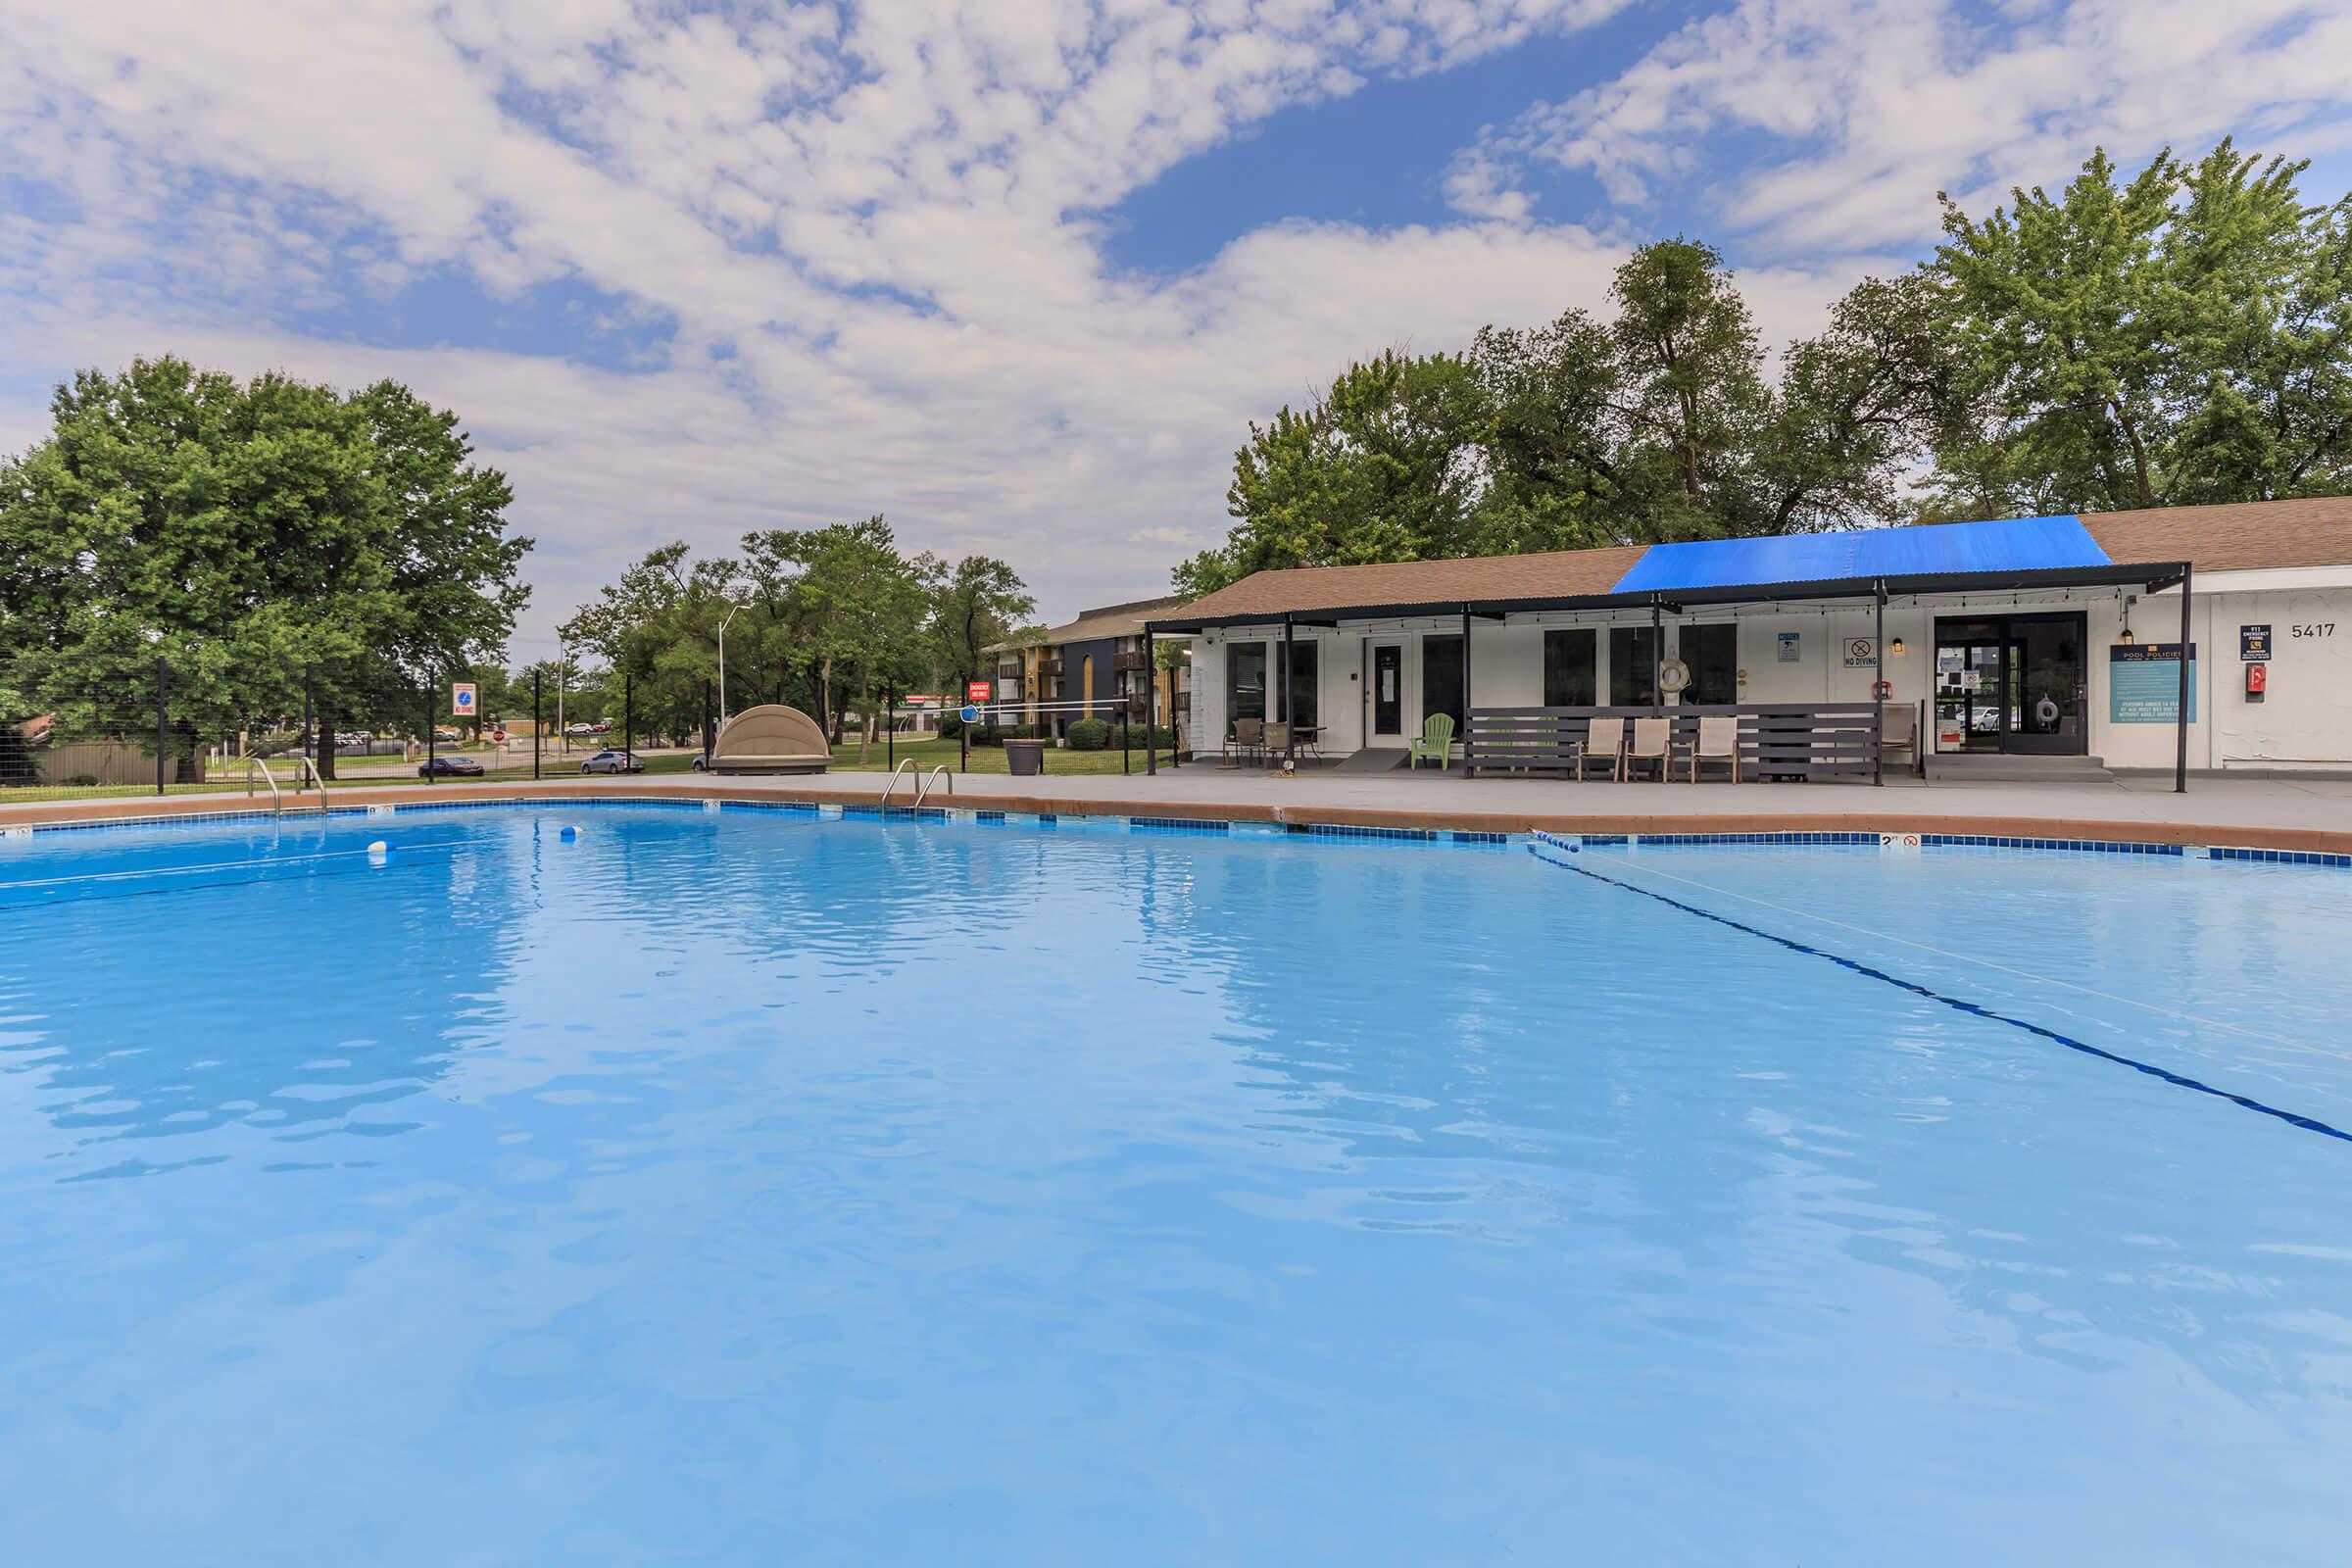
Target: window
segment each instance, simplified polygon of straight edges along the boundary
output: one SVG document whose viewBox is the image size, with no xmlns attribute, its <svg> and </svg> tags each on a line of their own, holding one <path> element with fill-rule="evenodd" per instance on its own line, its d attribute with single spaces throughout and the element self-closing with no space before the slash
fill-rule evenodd
<svg viewBox="0 0 2352 1568">
<path fill-rule="evenodd" d="M 1228 719 L 1264 719 L 1267 711 L 1267 648 L 1264 642 L 1238 642 L 1228 645 L 1226 662 Z"/>
<path fill-rule="evenodd" d="M 1465 717 L 1462 701 L 1463 650 L 1460 634 L 1426 635 L 1422 641 L 1422 714 L 1424 725 L 1430 716 L 1443 712 L 1453 716 L 1456 736 L 1463 733 Z"/>
<path fill-rule="evenodd" d="M 1285 699 L 1283 718 L 1304 726 L 1318 725 L 1319 645 L 1312 641 L 1295 641 L 1291 644 L 1293 663 L 1282 688 Z"/>
<path fill-rule="evenodd" d="M 1626 627 L 1610 628 L 1609 660 L 1610 665 L 1610 705 L 1652 707 L 1656 701 L 1654 683 L 1656 643 L 1654 628 L 1649 626 Z"/>
<path fill-rule="evenodd" d="M 1596 633 L 1589 628 L 1546 630 L 1544 637 L 1544 707 L 1570 707 L 1594 706 L 1597 701 L 1596 670 Z"/>
<path fill-rule="evenodd" d="M 1732 705 L 1738 702 L 1737 626 L 1729 624 L 1684 626 L 1680 632 L 1680 656 L 1690 671 L 1691 679 L 1682 696 L 1684 705 Z"/>
</svg>

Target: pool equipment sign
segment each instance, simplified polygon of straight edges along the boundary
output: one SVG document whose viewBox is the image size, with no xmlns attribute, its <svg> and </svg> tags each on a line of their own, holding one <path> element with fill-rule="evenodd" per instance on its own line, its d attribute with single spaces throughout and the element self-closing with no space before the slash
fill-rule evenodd
<svg viewBox="0 0 2352 1568">
<path fill-rule="evenodd" d="M 1778 663 L 1796 663 L 1800 662 L 1800 633 L 1793 631 L 1783 631 L 1778 633 Z"/>
<path fill-rule="evenodd" d="M 2141 645 L 2116 645 L 2109 649 L 2110 723 L 2178 723 L 2180 716 L 2180 686 L 2181 647 L 2179 643 L 2156 643 Z M 2190 682 L 2189 722 L 2196 720 L 2195 665 L 2197 649 L 2192 642 L 2187 649 Z"/>
<path fill-rule="evenodd" d="M 452 685 L 452 715 L 462 718 L 471 718 L 477 715 L 477 685 L 460 682 Z"/>
</svg>

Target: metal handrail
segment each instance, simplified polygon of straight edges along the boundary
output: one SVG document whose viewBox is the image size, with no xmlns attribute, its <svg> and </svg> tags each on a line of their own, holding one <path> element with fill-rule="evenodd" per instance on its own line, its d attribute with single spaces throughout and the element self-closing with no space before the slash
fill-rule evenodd
<svg viewBox="0 0 2352 1568">
<path fill-rule="evenodd" d="M 900 761 L 894 768 L 878 803 L 880 810 L 886 812 L 890 796 L 896 788 L 902 774 L 908 769 L 918 766 L 915 759 L 910 759 Z M 920 777 L 918 773 L 916 788 L 920 793 Z"/>
<path fill-rule="evenodd" d="M 945 763 L 935 766 L 918 787 L 914 803 L 915 808 L 919 810 L 932 786 L 944 777 L 947 783 L 949 796 L 953 798 L 955 775 Z"/>
<path fill-rule="evenodd" d="M 302 770 L 307 772 L 318 797 L 318 809 L 321 815 L 326 813 L 327 808 L 323 778 L 312 757 L 306 752 L 296 754 Z M 301 774 L 298 773 L 296 794 L 301 794 Z"/>
<path fill-rule="evenodd" d="M 244 783 L 248 798 L 253 797 L 253 775 L 257 769 L 269 787 L 272 798 L 272 815 L 282 814 L 283 808 L 282 793 L 268 766 L 260 758 L 249 756 L 245 759 L 247 765 Z"/>
</svg>

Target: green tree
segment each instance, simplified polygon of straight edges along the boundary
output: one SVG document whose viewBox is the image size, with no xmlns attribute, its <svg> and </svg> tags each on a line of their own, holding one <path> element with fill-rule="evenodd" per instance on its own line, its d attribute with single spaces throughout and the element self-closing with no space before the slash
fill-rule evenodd
<svg viewBox="0 0 2352 1568">
<path fill-rule="evenodd" d="M 1007 640 L 1018 625 L 1035 612 L 1035 601 L 1011 566 L 996 557 L 967 556 L 951 566 L 926 562 L 925 576 L 929 611 L 923 626 L 936 670 L 952 679 L 955 699 L 959 701 L 966 682 L 988 666 L 985 649 Z"/>
<path fill-rule="evenodd" d="M 2242 155 L 2227 140 L 2194 166 L 2164 152 L 2127 181 L 2100 150 L 2056 198 L 2036 186 L 1979 221 L 1944 197 L 1944 240 L 1934 263 L 1951 297 L 1963 405 L 1972 413 L 1937 444 L 1937 501 L 1949 510 L 1984 513 L 2112 510 L 2333 492 L 2352 479 L 2352 364 L 2346 356 L 2352 302 L 2352 206 L 2306 207 L 2295 186 L 2307 165 Z"/>
<path fill-rule="evenodd" d="M 1751 456 L 1768 416 L 1769 397 L 1761 374 L 1762 349 L 1750 313 L 1716 249 L 1678 237 L 1642 246 L 1616 271 L 1610 293 L 1619 313 L 1609 328 L 1617 356 L 1627 445 L 1623 465 L 1642 495 L 1649 532 L 1662 540 L 1760 532 L 1764 521 L 1754 492 Z"/>
<path fill-rule="evenodd" d="M 1187 593 L 1202 594 L 1262 568 L 1440 558 L 1462 554 L 1471 545 L 1470 515 L 1480 477 L 1479 454 L 1488 424 L 1484 390 L 1467 359 L 1446 355 L 1415 357 L 1392 351 L 1348 368 L 1303 414 L 1283 408 L 1266 427 L 1251 424 L 1250 442 L 1238 451 L 1227 510 L 1237 520 L 1224 547 L 1202 553 L 1177 569 L 1177 585 Z"/>
<path fill-rule="evenodd" d="M 52 397 L 53 434 L 20 458 L 0 465 L 0 641 L 19 655 L 19 681 L 70 681 L 82 691 L 148 692 L 159 658 L 168 664 L 181 740 L 299 712 L 306 666 L 312 670 L 322 729 L 375 710 L 414 730 L 422 719 L 421 680 L 455 671 L 501 648 L 527 594 L 514 575 L 531 541 L 508 533 L 503 513 L 512 496 L 503 474 L 476 465 L 453 415 L 433 411 L 389 381 L 347 396 L 271 372 L 244 382 L 170 358 L 137 361 L 118 375 L 81 371 Z"/>
</svg>

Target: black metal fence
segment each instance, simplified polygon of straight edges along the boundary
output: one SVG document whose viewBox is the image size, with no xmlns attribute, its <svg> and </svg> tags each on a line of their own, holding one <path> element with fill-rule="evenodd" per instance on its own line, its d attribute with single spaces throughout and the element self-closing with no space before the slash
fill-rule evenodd
<svg viewBox="0 0 2352 1568">
<path fill-rule="evenodd" d="M 307 664 L 279 670 L 220 672 L 175 667 L 164 660 L 91 669 L 21 658 L 0 661 L 0 804 L 146 795 L 254 792 L 358 785 L 481 777 L 533 778 L 577 771 L 608 748 L 629 771 L 637 766 L 631 683 L 623 682 L 619 714 L 603 717 L 601 700 L 587 703 L 595 717 L 566 716 L 566 696 L 536 679 L 484 703 L 481 687 L 465 675 L 359 676 Z"/>
</svg>

